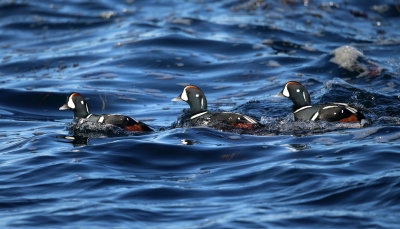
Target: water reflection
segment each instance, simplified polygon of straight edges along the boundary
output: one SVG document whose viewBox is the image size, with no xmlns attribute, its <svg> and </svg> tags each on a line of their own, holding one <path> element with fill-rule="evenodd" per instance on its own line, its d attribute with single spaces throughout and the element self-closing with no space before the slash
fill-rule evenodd
<svg viewBox="0 0 400 229">
<path fill-rule="evenodd" d="M 86 136 L 76 135 L 72 136 L 66 135 L 58 135 L 60 136 L 56 136 L 56 138 L 64 139 L 68 140 L 67 143 L 70 143 L 75 147 L 83 146 L 88 145 L 90 138 Z"/>
<path fill-rule="evenodd" d="M 307 144 L 297 143 L 295 144 L 289 144 L 281 145 L 293 152 L 305 150 L 310 148 Z"/>
<path fill-rule="evenodd" d="M 184 145 L 193 145 L 198 142 L 195 142 L 197 141 L 186 139 L 181 139 L 181 143 Z"/>
</svg>

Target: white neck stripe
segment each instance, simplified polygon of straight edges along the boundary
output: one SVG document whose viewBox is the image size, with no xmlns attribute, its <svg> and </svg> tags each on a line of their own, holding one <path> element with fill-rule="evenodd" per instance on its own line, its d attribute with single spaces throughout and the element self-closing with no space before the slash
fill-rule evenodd
<svg viewBox="0 0 400 229">
<path fill-rule="evenodd" d="M 294 113 L 296 113 L 302 110 L 313 107 L 311 106 L 304 106 L 300 108 L 293 112 Z"/>
<path fill-rule="evenodd" d="M 190 117 L 190 119 L 193 119 L 201 116 L 207 113 L 209 111 L 204 111 L 206 112 L 199 113 Z"/>
</svg>

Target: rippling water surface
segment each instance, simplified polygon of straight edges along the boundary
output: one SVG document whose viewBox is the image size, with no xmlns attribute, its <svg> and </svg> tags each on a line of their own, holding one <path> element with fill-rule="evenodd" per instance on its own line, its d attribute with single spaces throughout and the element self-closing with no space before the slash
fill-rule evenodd
<svg viewBox="0 0 400 229">
<path fill-rule="evenodd" d="M 0 227 L 5 228 L 288 228 L 398 228 L 400 215 L 400 101 L 399 84 L 400 34 L 399 30 L 400 8 L 398 1 L 263 1 L 221 0 L 159 1 L 155 0 L 97 1 L 29 1 L 0 1 L 0 156 Z M 185 103 L 171 102 L 187 84 L 195 84 L 206 92 L 210 109 L 240 112 L 255 117 L 266 127 L 253 133 L 223 132 L 207 128 L 171 128 L 186 107 Z M 333 101 L 351 103 L 362 111 L 369 120 L 360 124 L 293 122 L 290 100 L 274 97 L 288 80 L 300 81 L 309 89 L 314 104 Z M 119 134 L 102 131 L 73 135 L 67 128 L 72 119 L 72 112 L 58 110 L 71 91 L 76 91 L 88 98 L 92 113 L 121 113 L 144 121 L 157 131 L 149 134 Z"/>
</svg>

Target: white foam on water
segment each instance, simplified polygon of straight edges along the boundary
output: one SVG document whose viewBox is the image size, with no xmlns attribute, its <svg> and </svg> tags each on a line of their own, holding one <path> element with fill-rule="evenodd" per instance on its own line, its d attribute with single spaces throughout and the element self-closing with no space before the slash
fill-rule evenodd
<svg viewBox="0 0 400 229">
<path fill-rule="evenodd" d="M 363 53 L 359 50 L 351 46 L 346 45 L 335 49 L 330 53 L 334 56 L 329 61 L 336 64 L 340 67 L 345 69 L 351 72 L 359 72 L 359 74 L 356 78 L 360 77 L 365 76 L 369 74 L 368 66 L 364 63 L 369 63 L 366 59 Z"/>
<path fill-rule="evenodd" d="M 334 56 L 330 61 L 340 66 L 341 67 L 350 71 L 354 71 L 354 68 L 358 63 L 357 59 L 360 57 L 364 57 L 363 53 L 357 49 L 351 46 L 345 45 L 347 46 L 342 46 L 333 50 L 331 53 Z"/>
</svg>

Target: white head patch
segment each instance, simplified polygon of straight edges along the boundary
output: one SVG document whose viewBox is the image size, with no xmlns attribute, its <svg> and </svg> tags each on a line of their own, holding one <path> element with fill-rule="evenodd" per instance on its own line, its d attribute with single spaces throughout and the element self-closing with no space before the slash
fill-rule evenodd
<svg viewBox="0 0 400 229">
<path fill-rule="evenodd" d="M 188 101 L 188 97 L 187 94 L 186 89 L 184 89 L 181 95 L 181 99 L 185 101 Z"/>
<path fill-rule="evenodd" d="M 287 88 L 287 84 L 286 84 L 282 93 L 285 97 L 290 97 L 290 94 Z"/>
<path fill-rule="evenodd" d="M 69 108 L 74 109 L 75 107 L 75 105 L 72 99 L 73 96 L 71 95 L 69 98 L 68 103 L 67 104 Z"/>
</svg>

